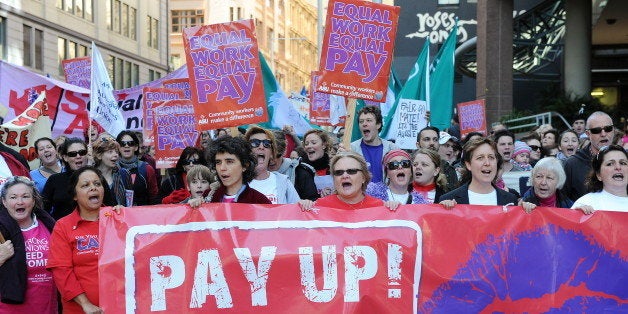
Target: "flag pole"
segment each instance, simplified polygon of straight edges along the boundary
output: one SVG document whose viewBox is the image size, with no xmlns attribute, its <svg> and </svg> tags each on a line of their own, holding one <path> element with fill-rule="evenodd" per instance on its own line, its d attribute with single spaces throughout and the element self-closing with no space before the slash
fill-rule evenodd
<svg viewBox="0 0 628 314">
<path fill-rule="evenodd" d="M 346 151 L 350 150 L 350 146 L 351 142 L 353 129 L 354 125 L 354 118 L 356 107 L 357 100 L 354 98 L 347 98 L 347 108 L 346 113 L 347 111 L 345 122 L 345 130 L 342 141 L 343 146 Z"/>
</svg>

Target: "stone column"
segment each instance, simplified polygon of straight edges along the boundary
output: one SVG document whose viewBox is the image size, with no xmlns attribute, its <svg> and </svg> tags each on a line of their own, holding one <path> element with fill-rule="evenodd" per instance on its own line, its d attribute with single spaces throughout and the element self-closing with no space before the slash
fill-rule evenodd
<svg viewBox="0 0 628 314">
<path fill-rule="evenodd" d="M 591 86 L 591 25 L 592 21 L 591 12 L 591 1 L 587 0 L 566 0 L 566 25 L 564 45 L 564 62 L 563 66 L 564 70 L 563 87 L 568 96 L 573 99 L 579 96 L 586 96 L 590 94 Z"/>
<path fill-rule="evenodd" d="M 513 51 L 512 47 L 513 41 L 513 0 L 478 0 L 477 9 L 477 60 L 476 95 L 477 99 L 485 99 L 489 125 L 493 122 L 498 121 L 500 117 L 511 112 L 513 107 L 512 91 L 513 87 Z"/>
</svg>

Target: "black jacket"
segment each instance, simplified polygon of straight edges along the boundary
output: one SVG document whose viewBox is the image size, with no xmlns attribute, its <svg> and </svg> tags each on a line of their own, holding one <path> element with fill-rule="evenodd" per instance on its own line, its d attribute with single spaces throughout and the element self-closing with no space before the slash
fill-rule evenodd
<svg viewBox="0 0 628 314">
<path fill-rule="evenodd" d="M 566 175 L 566 180 L 562 190 L 561 190 L 566 197 L 572 200 L 576 200 L 588 192 L 584 182 L 591 168 L 591 163 L 590 144 L 582 149 L 578 150 L 575 155 L 571 156 L 564 161 L 564 168 Z"/>
<path fill-rule="evenodd" d="M 455 200 L 459 204 L 469 204 L 469 199 L 468 192 L 469 184 L 467 183 L 452 191 L 445 194 L 438 198 L 437 203 L 443 200 Z M 497 198 L 497 205 L 505 205 L 512 204 L 516 205 L 518 200 L 516 196 L 511 193 L 505 191 L 495 187 Z"/>
<path fill-rule="evenodd" d="M 0 231 L 6 240 L 11 240 L 14 248 L 14 255 L 5 262 L 0 268 L 0 290 L 1 302 L 11 304 L 20 304 L 24 302 L 24 298 L 27 282 L 27 276 L 26 253 L 24 239 L 20 228 L 18 224 L 9 214 L 7 210 L 4 206 L 0 205 Z M 42 209 L 33 209 L 38 221 L 44 225 L 52 233 L 55 222 L 53 218 Z"/>
</svg>

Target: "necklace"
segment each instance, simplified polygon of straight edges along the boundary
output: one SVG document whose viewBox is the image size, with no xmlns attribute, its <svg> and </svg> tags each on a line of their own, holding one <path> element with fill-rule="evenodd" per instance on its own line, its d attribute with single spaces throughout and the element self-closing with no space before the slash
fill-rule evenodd
<svg viewBox="0 0 628 314">
<path fill-rule="evenodd" d="M 398 194 L 394 193 L 390 188 L 388 190 L 391 200 L 396 201 L 402 204 L 406 204 L 408 197 L 408 193 L 402 194 Z M 398 196 L 399 198 L 399 199 L 397 198 Z"/>
</svg>

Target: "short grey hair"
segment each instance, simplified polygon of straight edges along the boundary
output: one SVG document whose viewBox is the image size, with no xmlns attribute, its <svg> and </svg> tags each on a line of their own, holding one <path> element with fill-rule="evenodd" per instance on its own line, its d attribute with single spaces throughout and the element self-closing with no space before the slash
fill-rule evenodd
<svg viewBox="0 0 628 314">
<path fill-rule="evenodd" d="M 566 174 L 563 168 L 561 161 L 554 157 L 546 157 L 539 160 L 535 165 L 531 172 L 530 183 L 538 172 L 542 170 L 546 170 L 554 173 L 557 177 L 557 189 L 562 189 L 566 181 Z"/>
</svg>

